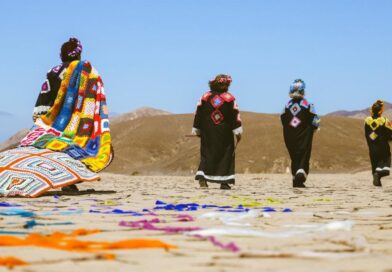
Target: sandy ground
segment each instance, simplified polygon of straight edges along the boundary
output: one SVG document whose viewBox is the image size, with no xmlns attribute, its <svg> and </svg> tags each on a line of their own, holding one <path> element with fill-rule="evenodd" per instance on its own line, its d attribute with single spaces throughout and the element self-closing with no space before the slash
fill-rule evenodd
<svg viewBox="0 0 392 272">
<path fill-rule="evenodd" d="M 70 231 L 77 228 L 100 229 L 101 233 L 80 237 L 86 240 L 115 241 L 123 239 L 138 238 L 158 239 L 178 247 L 168 251 L 161 249 L 111 250 L 117 257 L 113 260 L 99 260 L 96 253 L 82 253 L 35 247 L 0 247 L 0 256 L 16 256 L 30 263 L 26 266 L 13 267 L 13 271 L 101 271 L 309 271 L 392 271 L 392 178 L 385 179 L 383 188 L 372 187 L 369 173 L 340 175 L 335 174 L 315 174 L 310 176 L 306 189 L 292 189 L 289 175 L 237 175 L 237 183 L 231 191 L 223 191 L 213 184 L 207 189 L 199 189 L 192 177 L 174 177 L 162 176 L 146 177 L 103 174 L 100 182 L 79 185 L 80 190 L 95 189 L 95 193 L 72 196 L 58 192 L 35 199 L 0 199 L 3 202 L 23 204 L 20 208 L 36 213 L 35 221 L 42 224 L 72 222 L 72 225 L 39 225 L 27 230 L 22 227 L 30 219 L 17 216 L 4 216 L 0 218 L 0 230 L 48 233 L 55 231 Z M 231 231 L 232 235 L 215 235 L 216 239 L 224 244 L 235 243 L 239 248 L 239 252 L 231 252 L 213 245 L 210 241 L 181 233 L 167 234 L 162 231 L 135 229 L 119 226 L 120 220 L 133 221 L 154 218 L 167 221 L 154 225 L 158 227 L 201 227 L 205 231 Z M 123 214 L 90 213 L 90 209 L 105 212 L 115 209 L 138 211 L 154 208 L 157 199 L 171 204 L 192 203 L 226 206 L 236 206 L 241 203 L 255 206 L 248 212 L 233 212 L 229 209 L 224 212 L 217 212 L 218 208 L 208 208 L 189 211 L 154 210 L 155 215 L 135 216 Z M 189 222 L 178 222 L 176 218 L 180 214 L 190 215 L 196 220 Z M 265 207 L 273 208 L 276 212 L 266 212 Z M 293 212 L 282 212 L 288 208 Z M 10 208 L 0 207 L 3 211 Z M 222 218 L 212 218 L 218 215 Z"/>
</svg>

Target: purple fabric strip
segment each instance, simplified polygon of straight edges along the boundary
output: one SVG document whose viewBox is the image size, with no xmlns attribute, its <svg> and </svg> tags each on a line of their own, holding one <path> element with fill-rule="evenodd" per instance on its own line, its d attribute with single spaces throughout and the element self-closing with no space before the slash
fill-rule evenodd
<svg viewBox="0 0 392 272">
<path fill-rule="evenodd" d="M 128 222 L 126 221 L 120 221 L 119 226 L 127 227 L 137 229 L 149 230 L 154 231 L 162 231 L 168 234 L 175 234 L 199 230 L 203 229 L 199 227 L 173 227 L 169 226 L 165 227 L 158 227 L 153 224 L 165 222 L 158 218 L 154 218 L 149 220 L 141 220 Z M 213 236 L 207 236 L 207 237 L 199 235 L 195 235 L 191 237 L 193 237 L 201 239 L 205 239 L 211 242 L 215 246 L 220 248 L 224 250 L 230 251 L 235 253 L 240 251 L 240 248 L 233 242 L 225 244 L 217 240 L 217 238 Z M 179 215 L 177 218 L 178 222 L 185 222 L 194 221 L 193 217 L 186 215 Z"/>
</svg>

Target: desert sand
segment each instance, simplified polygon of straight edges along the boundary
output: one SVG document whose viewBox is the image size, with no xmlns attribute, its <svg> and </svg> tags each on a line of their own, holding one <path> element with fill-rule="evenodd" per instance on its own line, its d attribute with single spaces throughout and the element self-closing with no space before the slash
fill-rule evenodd
<svg viewBox="0 0 392 272">
<path fill-rule="evenodd" d="M 36 199 L 12 198 L 1 198 L 0 202 L 11 204 L 21 204 L 20 209 L 34 212 L 36 217 L 0 216 L 0 231 L 35 232 L 46 234 L 56 231 L 70 232 L 75 229 L 101 229 L 100 233 L 80 237 L 81 240 L 114 241 L 133 238 L 157 239 L 177 247 L 169 250 L 159 249 L 111 250 L 100 252 L 84 253 L 37 247 L 0 247 L 0 256 L 13 256 L 26 261 L 28 265 L 14 267 L 13 271 L 195 271 L 392 271 L 392 178 L 384 179 L 382 188 L 373 187 L 368 171 L 354 174 L 312 174 L 305 189 L 291 189 L 290 178 L 287 174 L 271 174 L 237 175 L 237 184 L 229 191 L 218 190 L 218 185 L 210 184 L 209 189 L 199 189 L 192 176 L 130 176 L 104 173 L 100 182 L 78 184 L 81 191 L 78 195 L 68 195 L 56 190 Z M 157 227 L 199 227 L 202 235 L 212 231 L 219 231 L 214 240 L 233 247 L 224 249 L 213 244 L 210 240 L 185 233 L 168 234 L 161 230 L 148 230 L 119 226 L 120 221 L 152 220 L 156 218 L 166 222 L 153 224 Z M 217 207 L 202 208 L 192 211 L 154 210 L 157 200 L 172 204 L 195 203 L 203 205 L 233 206 L 222 211 Z M 115 209 L 145 213 L 141 217 L 133 214 L 104 214 Z M 28 230 L 22 227 L 33 218 L 39 224 Z M 234 208 L 241 204 L 251 207 L 248 212 L 239 212 Z M 190 215 L 194 221 L 179 222 L 178 215 Z M 100 259 L 101 253 L 111 253 L 116 256 L 113 260 Z M 0 207 L 0 211 L 9 211 L 15 207 Z M 232 235 L 221 235 L 228 230 Z M 95 192 L 85 191 L 93 187 Z M 0 270 L 5 271 L 10 268 L 4 267 Z"/>
</svg>

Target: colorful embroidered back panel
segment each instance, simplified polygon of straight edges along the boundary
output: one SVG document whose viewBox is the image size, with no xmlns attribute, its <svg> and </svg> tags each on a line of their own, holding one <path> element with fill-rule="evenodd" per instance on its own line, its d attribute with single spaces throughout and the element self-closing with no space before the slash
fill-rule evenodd
<svg viewBox="0 0 392 272">
<path fill-rule="evenodd" d="M 21 147 L 0 153 L 0 196 L 15 196 L 36 197 L 53 188 L 59 188 L 67 185 L 74 184 L 81 181 L 94 181 L 99 180 L 99 176 L 95 173 L 90 171 L 84 164 L 64 153 L 51 151 L 46 149 L 39 149 L 32 147 Z"/>
<path fill-rule="evenodd" d="M 102 170 L 109 165 L 112 159 L 111 137 L 109 127 L 108 112 L 102 79 L 88 61 L 72 61 L 66 71 L 53 106 L 49 109 L 48 113 L 37 120 L 35 125 L 21 142 L 21 147 L 32 146 L 41 149 L 47 149 L 58 152 L 64 153 L 86 165 L 91 171 L 98 172 Z"/>
</svg>

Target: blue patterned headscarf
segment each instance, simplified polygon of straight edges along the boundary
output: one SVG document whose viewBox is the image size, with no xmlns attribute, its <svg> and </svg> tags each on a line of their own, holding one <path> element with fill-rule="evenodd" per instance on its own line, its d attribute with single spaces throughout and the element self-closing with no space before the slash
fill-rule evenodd
<svg viewBox="0 0 392 272">
<path fill-rule="evenodd" d="M 305 93 L 305 89 L 306 85 L 304 81 L 301 79 L 297 79 L 290 85 L 290 89 L 289 96 L 292 98 L 300 98 L 304 97 Z"/>
</svg>

